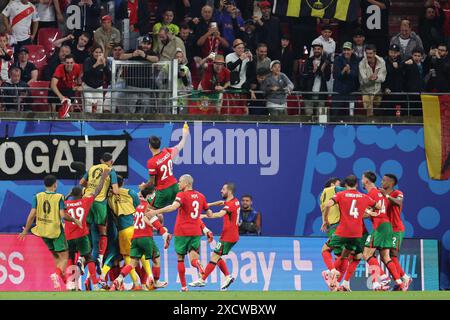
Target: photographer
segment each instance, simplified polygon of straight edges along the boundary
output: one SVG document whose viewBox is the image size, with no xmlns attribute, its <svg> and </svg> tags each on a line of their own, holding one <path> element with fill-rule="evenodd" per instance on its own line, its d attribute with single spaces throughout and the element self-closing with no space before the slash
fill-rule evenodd
<svg viewBox="0 0 450 320">
<path fill-rule="evenodd" d="M 427 87 L 427 91 L 434 91 L 444 93 L 450 91 L 450 58 L 448 54 L 448 46 L 443 43 L 434 48 L 430 49 L 430 53 L 424 62 L 430 70 L 428 76 L 429 79 Z"/>
<path fill-rule="evenodd" d="M 229 43 L 225 38 L 221 37 L 221 33 L 220 33 L 216 22 L 211 22 L 207 32 L 197 40 L 197 44 L 201 49 L 201 57 L 203 58 L 208 56 L 212 52 L 223 55 L 224 51 L 229 47 Z"/>
</svg>

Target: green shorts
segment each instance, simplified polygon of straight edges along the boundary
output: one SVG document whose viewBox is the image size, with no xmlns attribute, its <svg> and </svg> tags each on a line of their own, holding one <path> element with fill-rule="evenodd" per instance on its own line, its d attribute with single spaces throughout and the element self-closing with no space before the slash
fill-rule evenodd
<svg viewBox="0 0 450 320">
<path fill-rule="evenodd" d="M 404 236 L 404 231 L 399 231 L 397 232 L 393 232 L 392 242 L 393 248 L 399 251 L 402 245 L 403 240 Z"/>
<path fill-rule="evenodd" d="M 381 249 L 394 248 L 393 241 L 393 232 L 391 223 L 387 222 L 383 222 L 385 223 L 380 224 L 377 229 L 372 230 L 371 234 L 367 238 L 365 243 L 365 247 Z"/>
<path fill-rule="evenodd" d="M 198 252 L 200 247 L 200 244 L 201 236 L 174 236 L 174 240 L 175 250 L 177 254 L 181 255 L 185 255 L 191 251 L 193 250 Z"/>
<path fill-rule="evenodd" d="M 221 256 L 224 255 L 226 255 L 231 251 L 232 247 L 237 243 L 235 242 L 224 242 L 219 240 L 216 245 L 215 249 L 214 250 L 215 253 Z"/>
<path fill-rule="evenodd" d="M 136 238 L 132 240 L 131 244 L 130 257 L 132 258 L 139 259 L 144 255 L 147 260 L 152 259 L 153 255 L 154 241 L 152 237 L 139 237 L 141 238 Z"/>
<path fill-rule="evenodd" d="M 354 250 L 354 255 L 360 254 L 363 253 L 365 246 L 366 241 L 369 236 L 369 233 L 364 233 L 362 237 L 358 239 L 358 245 L 355 251 Z"/>
<path fill-rule="evenodd" d="M 327 242 L 327 246 L 328 244 L 336 230 L 339 224 L 337 222 L 336 224 L 330 225 L 330 226 L 327 231 L 327 235 L 329 240 Z M 334 250 L 333 251 L 336 256 L 340 256 L 342 252 L 342 248 L 336 247 L 332 249 Z"/>
<path fill-rule="evenodd" d="M 335 234 L 333 234 L 331 238 L 327 243 L 328 246 L 334 249 L 336 248 L 341 250 L 346 249 L 352 251 L 358 251 L 360 246 L 361 238 L 346 238 L 340 237 Z"/>
<path fill-rule="evenodd" d="M 107 204 L 106 200 L 101 202 L 98 201 L 94 201 L 92 205 L 86 220 L 88 224 L 102 225 L 106 225 L 107 213 Z"/>
<path fill-rule="evenodd" d="M 81 256 L 85 256 L 90 254 L 91 252 L 91 247 L 89 239 L 87 235 L 82 237 L 66 241 L 68 242 L 68 247 L 70 252 L 75 252 L 79 251 Z"/>
<path fill-rule="evenodd" d="M 47 246 L 50 251 L 57 252 L 62 252 L 67 250 L 68 248 L 68 244 L 66 240 L 64 231 L 61 227 L 61 232 L 59 236 L 57 238 L 53 239 L 42 237 L 41 237 L 44 242 Z"/>
<path fill-rule="evenodd" d="M 159 209 L 172 204 L 176 197 L 176 195 L 179 191 L 179 188 L 177 183 L 175 183 L 175 184 L 165 189 L 160 190 L 156 190 L 155 197 L 152 203 L 150 203 L 154 208 Z"/>
</svg>

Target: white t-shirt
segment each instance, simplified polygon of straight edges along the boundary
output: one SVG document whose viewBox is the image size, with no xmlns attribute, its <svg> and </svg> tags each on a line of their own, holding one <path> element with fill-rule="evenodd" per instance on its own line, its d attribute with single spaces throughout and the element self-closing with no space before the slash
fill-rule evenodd
<svg viewBox="0 0 450 320">
<path fill-rule="evenodd" d="M 240 82 L 231 86 L 232 88 L 236 88 L 241 89 L 242 85 L 246 82 L 246 76 L 247 64 L 250 60 L 247 58 L 241 62 L 243 63 L 235 69 L 234 70 L 230 70 L 230 72 L 237 71 L 238 71 L 240 67 Z M 227 55 L 225 61 L 228 66 L 229 61 L 230 62 L 235 62 L 239 59 L 238 55 L 234 52 Z"/>
<path fill-rule="evenodd" d="M 9 73 L 8 73 L 10 66 L 14 63 L 13 58 L 12 59 L 8 61 L 6 60 L 0 59 L 0 80 L 6 82 L 10 80 L 9 77 Z M 8 48 L 4 51 L 10 56 L 13 57 L 13 51 L 12 49 Z"/>
<path fill-rule="evenodd" d="M 43 22 L 51 22 L 56 21 L 56 17 L 55 10 L 53 2 L 53 0 L 50 0 L 49 3 L 45 4 L 41 3 L 37 3 L 36 6 L 38 12 L 39 20 Z"/>
<path fill-rule="evenodd" d="M 404 50 L 405 52 L 406 47 L 407 47 L 410 40 L 410 38 L 406 39 L 401 39 L 403 38 L 399 37 L 400 46 L 403 52 Z"/>
<path fill-rule="evenodd" d="M 31 32 L 30 31 L 32 21 L 39 21 L 39 17 L 36 9 L 34 5 L 30 3 L 24 4 L 18 0 L 13 0 L 8 4 L 2 12 L 2 14 L 9 18 L 9 22 L 12 27 L 12 34 L 16 41 L 22 41 L 27 40 L 30 36 Z"/>
<path fill-rule="evenodd" d="M 333 60 L 334 62 L 334 56 L 336 48 L 336 43 L 332 38 L 326 39 L 322 36 L 319 36 L 319 37 L 315 39 L 312 43 L 312 44 L 321 43 L 323 47 L 323 52 L 327 54 L 332 62 Z M 314 56 L 313 55 L 313 51 L 311 47 L 310 53 L 310 57 Z"/>
</svg>

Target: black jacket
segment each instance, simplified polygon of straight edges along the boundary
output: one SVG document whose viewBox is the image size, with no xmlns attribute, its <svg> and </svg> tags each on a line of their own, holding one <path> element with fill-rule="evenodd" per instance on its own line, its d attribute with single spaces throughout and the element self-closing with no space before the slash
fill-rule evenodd
<svg viewBox="0 0 450 320">
<path fill-rule="evenodd" d="M 321 80 L 320 92 L 327 92 L 327 87 L 326 82 L 330 80 L 331 74 L 331 63 L 326 57 L 322 56 L 320 63 L 315 73 L 314 70 L 314 64 L 313 66 L 314 57 L 310 57 L 306 60 L 305 65 L 303 76 L 302 75 L 303 81 L 303 91 L 312 91 L 314 83 L 315 78 L 318 74 Z M 323 73 L 322 71 L 322 67 L 326 63 Z"/>
<path fill-rule="evenodd" d="M 439 59 L 435 57 L 431 58 L 432 57 L 428 57 L 425 61 L 429 69 L 435 69 L 435 77 L 431 76 L 429 81 L 427 85 L 427 91 L 450 92 L 450 57 L 448 54 L 447 57 Z"/>
<path fill-rule="evenodd" d="M 259 24 L 256 24 L 256 31 L 259 42 L 267 44 L 268 48 L 268 57 L 273 58 L 271 57 L 275 56 L 280 47 L 282 31 L 281 33 L 281 26 L 279 18 L 274 16 L 270 16 L 272 17 L 268 20 L 264 20 L 262 17 L 263 26 L 259 26 Z"/>
<path fill-rule="evenodd" d="M 93 57 L 89 57 L 84 61 L 83 68 L 83 75 L 82 79 L 85 84 L 92 88 L 97 88 L 102 87 L 105 82 L 109 82 L 111 78 L 111 72 L 108 66 L 108 64 L 104 65 L 100 65 L 94 68 L 93 67 L 96 61 Z"/>
<path fill-rule="evenodd" d="M 86 5 L 81 6 L 81 31 L 86 31 L 92 34 L 97 29 L 100 27 L 100 15 L 101 11 L 99 1 L 97 0 L 93 0 L 93 4 L 89 7 Z M 72 0 L 70 5 L 77 5 L 81 0 Z"/>
<path fill-rule="evenodd" d="M 423 68 L 422 75 L 419 71 L 419 68 L 417 64 L 414 63 L 409 65 L 407 64 L 403 64 L 404 72 L 404 88 L 403 86 L 405 92 L 420 92 L 424 91 L 425 87 L 425 83 L 424 79 L 428 72 L 426 65 L 422 63 Z"/>
<path fill-rule="evenodd" d="M 397 60 L 398 68 L 394 68 L 393 63 L 395 63 L 388 58 L 390 57 L 385 57 L 385 61 L 387 73 L 385 82 L 382 85 L 382 89 L 388 89 L 392 92 L 403 92 L 404 70 L 404 66 L 401 62 L 400 56 Z"/>
<path fill-rule="evenodd" d="M 147 1 L 142 0 L 138 0 L 138 23 L 135 24 L 134 27 L 139 29 L 139 32 L 141 36 L 147 35 L 150 31 L 150 16 L 147 4 Z M 128 0 L 123 0 L 120 4 L 119 9 L 119 13 L 116 19 L 121 20 L 128 18 Z"/>
</svg>

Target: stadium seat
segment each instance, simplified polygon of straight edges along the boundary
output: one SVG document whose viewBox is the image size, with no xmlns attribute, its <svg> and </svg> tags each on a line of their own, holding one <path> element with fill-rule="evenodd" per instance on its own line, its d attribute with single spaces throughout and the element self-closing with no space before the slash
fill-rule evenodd
<svg viewBox="0 0 450 320">
<path fill-rule="evenodd" d="M 55 49 L 53 45 L 54 41 L 62 37 L 62 35 L 61 31 L 57 28 L 41 28 L 38 33 L 37 44 L 43 46 L 47 55 L 47 56 L 51 56 L 53 53 Z"/>
<path fill-rule="evenodd" d="M 31 106 L 32 111 L 47 111 L 47 113 L 50 109 L 50 106 L 48 102 L 48 92 L 49 91 L 44 88 L 49 88 L 51 82 L 47 81 L 36 81 L 30 83 L 30 94 L 33 98 L 33 103 L 32 108 Z"/>
<path fill-rule="evenodd" d="M 42 74 L 44 69 L 47 64 L 47 56 L 44 47 L 41 45 L 27 45 L 25 46 L 29 51 L 29 61 L 35 65 L 39 72 L 38 79 L 41 79 Z"/>
</svg>

